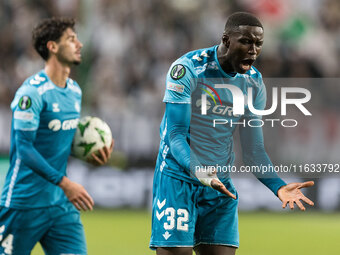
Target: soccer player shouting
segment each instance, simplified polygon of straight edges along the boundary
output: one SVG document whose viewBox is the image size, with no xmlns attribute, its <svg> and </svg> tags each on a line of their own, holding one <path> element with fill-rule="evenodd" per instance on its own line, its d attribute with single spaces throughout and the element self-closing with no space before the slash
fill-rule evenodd
<svg viewBox="0 0 340 255">
<path fill-rule="evenodd" d="M 87 254 L 85 237 L 83 228 L 78 210 L 92 210 L 94 202 L 83 186 L 73 182 L 66 177 L 66 167 L 68 158 L 70 154 L 72 141 L 80 115 L 82 93 L 78 84 L 69 77 L 71 66 L 81 63 L 81 49 L 83 45 L 78 39 L 74 29 L 75 20 L 67 18 L 53 18 L 42 21 L 33 31 L 33 43 L 36 50 L 45 61 L 45 68 L 27 79 L 18 90 L 11 105 L 13 113 L 10 155 L 10 167 L 7 174 L 1 198 L 0 217 L 0 254 L 16 254 L 21 255 L 30 254 L 36 243 L 40 242 L 46 254 L 52 255 L 63 254 Z M 110 156 L 113 146 L 99 150 L 99 156 L 93 155 L 99 165 L 106 163 Z"/>
<path fill-rule="evenodd" d="M 232 166 L 234 159 L 232 134 L 237 126 L 219 125 L 212 128 L 212 120 L 221 116 L 234 123 L 261 117 L 253 115 L 248 108 L 243 115 L 232 114 L 233 97 L 228 89 L 219 89 L 217 94 L 215 84 L 209 83 L 209 79 L 213 79 L 218 83 L 227 80 L 228 84 L 236 86 L 246 95 L 248 87 L 253 89 L 253 105 L 255 109 L 264 110 L 266 103 L 266 94 L 262 76 L 252 65 L 260 53 L 264 37 L 263 26 L 256 17 L 248 13 L 235 13 L 228 18 L 220 45 L 187 53 L 173 63 L 167 75 L 164 100 L 166 107 L 160 130 L 161 142 L 154 177 L 151 248 L 156 249 L 158 255 L 189 255 L 194 250 L 199 255 L 234 255 L 239 243 L 237 206 L 238 202 L 237 193 L 228 174 L 222 175 L 212 168 L 208 171 L 203 171 L 205 166 L 217 165 L 222 166 Z M 312 182 L 286 184 L 275 172 L 255 176 L 274 193 L 282 202 L 285 208 L 288 202 L 292 210 L 295 203 L 301 210 L 305 210 L 300 200 L 312 205 L 314 204 L 300 192 L 300 188 L 312 186 Z M 239 125 L 244 164 L 252 166 L 267 166 L 272 164 L 264 148 L 262 128 Z M 202 92 L 218 96 L 216 100 L 229 111 L 217 110 L 207 100 L 203 102 Z"/>
</svg>

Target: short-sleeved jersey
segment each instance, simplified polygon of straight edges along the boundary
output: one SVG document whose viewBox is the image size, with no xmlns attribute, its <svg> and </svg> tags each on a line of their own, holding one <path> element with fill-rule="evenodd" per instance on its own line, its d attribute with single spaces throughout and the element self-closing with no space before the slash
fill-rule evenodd
<svg viewBox="0 0 340 255">
<path fill-rule="evenodd" d="M 17 146 L 15 136 L 16 132 L 21 131 L 27 131 L 34 132 L 35 136 L 33 146 L 51 166 L 65 175 L 67 162 L 71 149 L 71 145 L 80 115 L 81 107 L 81 97 L 82 93 L 78 84 L 71 79 L 67 79 L 66 88 L 61 88 L 55 85 L 49 78 L 44 70 L 41 71 L 27 79 L 17 91 L 14 99 L 11 104 L 11 108 L 13 113 L 12 122 L 10 156 L 10 166 L 6 178 L 1 198 L 1 206 L 22 209 L 43 207 L 60 204 L 68 200 L 60 187 L 46 180 L 24 164 L 17 152 Z"/>
<path fill-rule="evenodd" d="M 231 91 L 226 88 L 217 88 L 215 84 L 228 84 L 233 85 L 240 89 L 246 99 L 248 95 L 248 88 L 252 87 L 253 91 L 252 96 L 254 108 L 258 110 L 264 109 L 266 102 L 266 90 L 260 73 L 253 67 L 245 74 L 226 74 L 221 67 L 217 58 L 217 51 L 218 45 L 213 47 L 189 52 L 174 62 L 167 73 L 165 94 L 163 102 L 168 103 L 191 104 L 191 117 L 190 128 L 187 132 L 187 140 L 190 144 L 191 152 L 195 153 L 200 163 L 207 166 L 225 166 L 232 165 L 234 161 L 233 142 L 233 133 L 237 125 L 217 125 L 213 128 L 213 119 L 222 119 L 228 123 L 235 123 L 240 122 L 245 118 L 254 116 L 249 110 L 248 106 L 245 99 L 244 111 L 244 115 L 237 115 L 233 113 L 233 96 Z M 200 184 L 197 179 L 191 178 L 189 172 L 184 170 L 178 163 L 171 151 L 167 129 L 167 117 L 165 112 L 161 123 L 160 130 L 161 141 L 157 163 L 159 166 L 159 170 L 170 176 L 197 184 Z M 202 115 L 202 93 L 207 95 L 206 109 L 207 113 Z"/>
</svg>

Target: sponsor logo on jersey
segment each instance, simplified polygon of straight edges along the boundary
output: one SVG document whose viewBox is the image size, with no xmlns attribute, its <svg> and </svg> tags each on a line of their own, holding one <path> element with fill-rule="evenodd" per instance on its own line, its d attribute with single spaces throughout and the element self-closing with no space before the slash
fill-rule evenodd
<svg viewBox="0 0 340 255">
<path fill-rule="evenodd" d="M 30 97 L 25 95 L 26 96 L 22 96 L 19 100 L 19 103 L 18 104 L 20 109 L 22 110 L 26 110 L 30 108 L 32 104 L 32 102 Z"/>
<path fill-rule="evenodd" d="M 14 114 L 14 118 L 20 120 L 32 120 L 34 115 L 32 114 L 34 113 L 28 112 L 15 111 Z"/>
<path fill-rule="evenodd" d="M 217 103 L 215 99 L 214 94 L 215 94 L 220 103 L 221 106 L 222 104 L 222 102 L 220 97 L 216 90 L 211 86 L 202 82 L 200 82 L 198 83 L 204 86 L 208 88 L 207 89 L 201 88 L 202 92 L 203 91 L 211 97 L 214 102 L 215 105 L 217 105 Z"/>
<path fill-rule="evenodd" d="M 205 93 L 201 95 L 201 99 L 196 100 L 196 107 L 201 107 L 202 113 L 207 113 L 211 108 L 211 112 L 218 115 L 226 115 L 230 117 L 232 116 L 236 117 L 240 117 L 242 115 L 234 114 L 233 112 L 233 108 L 232 106 L 224 105 L 222 104 L 221 97 L 213 86 L 207 84 L 202 82 L 197 82 L 201 85 L 203 85 L 203 87 L 199 88 Z M 214 107 L 209 100 L 207 100 L 207 94 L 213 100 L 214 104 Z"/>
<path fill-rule="evenodd" d="M 239 117 L 242 115 L 234 114 L 233 112 L 233 108 L 232 106 L 228 106 L 215 104 L 213 107 L 212 106 L 211 102 L 208 100 L 206 100 L 206 111 L 210 111 L 210 108 L 212 113 L 219 115 L 225 115 L 230 117 L 234 116 L 235 117 Z M 195 104 L 198 108 L 202 107 L 202 100 L 200 99 L 198 99 Z M 212 110 L 211 108 L 212 107 Z"/>
<path fill-rule="evenodd" d="M 55 120 L 51 120 L 48 125 L 48 128 L 52 130 L 53 131 L 59 131 L 61 127 L 61 121 L 57 119 L 53 119 Z"/>
<path fill-rule="evenodd" d="M 185 76 L 186 71 L 185 67 L 183 65 L 179 64 L 178 64 L 174 66 L 173 67 L 171 70 L 170 75 L 172 79 L 176 80 L 180 79 Z"/>
<path fill-rule="evenodd" d="M 184 91 L 184 85 L 172 83 L 168 82 L 167 85 L 167 89 L 170 90 L 180 93 L 183 93 Z"/>
<path fill-rule="evenodd" d="M 79 121 L 79 118 L 74 119 L 66 120 L 62 122 L 58 119 L 51 120 L 48 125 L 48 128 L 55 132 L 60 130 L 67 130 L 76 129 Z"/>
</svg>

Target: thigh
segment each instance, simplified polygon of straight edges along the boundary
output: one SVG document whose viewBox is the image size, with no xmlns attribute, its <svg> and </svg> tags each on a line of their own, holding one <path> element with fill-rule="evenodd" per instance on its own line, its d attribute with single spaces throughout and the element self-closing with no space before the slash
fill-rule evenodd
<svg viewBox="0 0 340 255">
<path fill-rule="evenodd" d="M 170 247 L 172 248 L 168 247 L 170 248 L 157 248 L 156 253 L 158 255 L 192 255 L 193 251 L 191 247 Z"/>
<path fill-rule="evenodd" d="M 195 246 L 202 244 L 213 245 L 218 245 L 234 247 L 239 247 L 238 218 L 238 198 L 235 200 L 209 187 L 204 187 L 199 197 L 198 206 L 199 211 L 196 228 L 195 237 Z M 225 183 L 228 190 L 235 194 L 237 194 L 235 189 L 231 181 Z"/>
<path fill-rule="evenodd" d="M 48 218 L 48 216 L 43 209 L 19 210 L 8 208 L 0 207 L 0 254 L 11 255 L 17 255 L 15 254 L 23 255 L 30 254 L 32 249 L 48 229 L 50 225 Z"/>
<path fill-rule="evenodd" d="M 236 248 L 235 247 L 231 247 L 219 245 L 210 245 L 202 244 L 200 245 L 199 245 L 194 248 L 196 255 L 235 255 L 236 252 Z"/>
<path fill-rule="evenodd" d="M 87 253 L 86 243 L 84 230 L 80 218 L 80 213 L 76 210 L 72 204 L 67 204 L 62 207 L 55 207 L 50 209 L 50 214 L 55 216 L 52 221 L 53 223 L 46 234 L 43 237 L 40 242 L 44 250 L 47 255 L 73 254 L 82 255 L 86 255 Z"/>
<path fill-rule="evenodd" d="M 153 203 L 152 212 L 152 233 L 150 243 L 150 248 L 155 249 L 158 247 L 188 247 L 192 248 L 194 244 L 194 235 L 197 216 L 197 209 L 195 204 L 198 186 L 168 176 L 163 174 L 160 174 L 154 177 Z"/>
</svg>

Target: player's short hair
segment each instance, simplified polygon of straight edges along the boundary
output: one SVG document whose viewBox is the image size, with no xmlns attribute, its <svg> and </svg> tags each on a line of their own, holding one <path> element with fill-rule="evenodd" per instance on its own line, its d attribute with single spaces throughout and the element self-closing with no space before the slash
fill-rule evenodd
<svg viewBox="0 0 340 255">
<path fill-rule="evenodd" d="M 263 26 L 262 24 L 257 17 L 256 18 L 253 14 L 245 12 L 236 12 L 229 16 L 225 25 L 225 32 L 233 31 L 237 30 L 239 26 L 257 26 L 263 28 Z"/>
<path fill-rule="evenodd" d="M 73 18 L 57 17 L 59 18 L 54 17 L 52 18 L 44 19 L 33 29 L 32 33 L 32 37 L 33 45 L 36 50 L 43 59 L 47 60 L 49 56 L 49 51 L 47 48 L 47 41 L 54 41 L 58 42 L 64 31 L 68 28 L 74 29 L 75 24 L 75 20 Z"/>
</svg>

